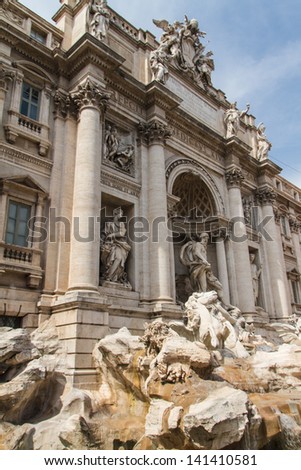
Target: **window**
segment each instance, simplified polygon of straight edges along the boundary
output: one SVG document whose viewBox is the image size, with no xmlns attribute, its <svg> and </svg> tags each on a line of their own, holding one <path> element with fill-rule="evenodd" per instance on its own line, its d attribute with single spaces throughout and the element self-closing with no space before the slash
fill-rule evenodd
<svg viewBox="0 0 301 470">
<path fill-rule="evenodd" d="M 31 210 L 31 206 L 19 203 L 11 200 L 9 204 L 6 233 L 6 243 L 25 247 L 29 244 L 27 242 L 28 234 L 28 223 L 30 218 Z"/>
<path fill-rule="evenodd" d="M 38 120 L 38 115 L 40 96 L 40 91 L 36 89 L 27 83 L 25 81 L 23 84 L 22 91 L 21 106 L 20 113 L 34 120 Z"/>
<path fill-rule="evenodd" d="M 31 38 L 32 38 L 39 42 L 43 44 L 46 44 L 46 36 L 43 32 L 39 32 L 39 31 L 33 28 L 30 33 Z"/>
</svg>

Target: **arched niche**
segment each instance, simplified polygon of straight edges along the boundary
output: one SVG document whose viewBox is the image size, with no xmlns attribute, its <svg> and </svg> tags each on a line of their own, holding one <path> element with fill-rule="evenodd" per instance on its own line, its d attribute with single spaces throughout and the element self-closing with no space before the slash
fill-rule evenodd
<svg viewBox="0 0 301 470">
<path fill-rule="evenodd" d="M 167 184 L 168 192 L 173 202 L 172 215 L 170 222 L 170 227 L 173 233 L 173 250 L 172 255 L 174 260 L 175 288 L 175 296 L 178 302 L 184 303 L 192 292 L 192 289 L 190 284 L 188 268 L 181 263 L 180 258 L 180 252 L 183 245 L 187 242 L 195 237 L 195 235 L 204 231 L 211 231 L 212 224 L 216 223 L 216 218 L 224 215 L 224 204 L 220 193 L 213 179 L 205 169 L 198 165 L 182 159 L 180 164 L 170 166 L 167 170 Z M 216 250 L 215 243 L 209 243 L 208 248 L 207 255 L 213 271 L 216 276 L 218 276 Z"/>
</svg>

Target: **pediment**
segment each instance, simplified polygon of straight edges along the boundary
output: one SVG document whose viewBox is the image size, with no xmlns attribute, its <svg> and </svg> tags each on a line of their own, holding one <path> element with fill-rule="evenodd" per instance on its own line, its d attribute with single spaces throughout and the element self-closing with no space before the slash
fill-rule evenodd
<svg viewBox="0 0 301 470">
<path fill-rule="evenodd" d="M 0 183 L 1 187 L 3 187 L 9 185 L 19 185 L 27 188 L 32 190 L 36 192 L 42 193 L 46 195 L 47 193 L 43 187 L 35 180 L 29 175 L 20 175 L 22 176 L 18 176 L 3 178 L 0 179 Z"/>
</svg>

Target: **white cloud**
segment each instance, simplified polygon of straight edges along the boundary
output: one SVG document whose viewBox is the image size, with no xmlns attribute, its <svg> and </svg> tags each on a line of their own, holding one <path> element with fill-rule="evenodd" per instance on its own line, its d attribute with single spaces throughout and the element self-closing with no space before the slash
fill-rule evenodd
<svg viewBox="0 0 301 470">
<path fill-rule="evenodd" d="M 229 56 L 229 60 L 218 67 L 219 80 L 227 94 L 232 99 L 238 99 L 247 98 L 252 95 L 264 93 L 271 94 L 278 88 L 291 79 L 301 75 L 301 40 L 299 41 L 291 42 L 284 45 L 282 49 L 275 51 L 274 55 L 269 54 L 258 60 L 254 57 L 247 57 L 242 55 L 241 58 Z"/>
</svg>

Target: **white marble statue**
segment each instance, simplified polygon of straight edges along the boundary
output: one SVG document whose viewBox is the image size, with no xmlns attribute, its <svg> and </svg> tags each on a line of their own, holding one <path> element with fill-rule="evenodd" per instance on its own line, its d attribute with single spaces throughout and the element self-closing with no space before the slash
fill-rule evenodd
<svg viewBox="0 0 301 470">
<path fill-rule="evenodd" d="M 294 316 L 290 318 L 288 323 L 272 323 L 271 326 L 274 327 L 277 332 L 284 343 L 291 344 L 295 344 L 301 347 L 301 318 Z"/>
<path fill-rule="evenodd" d="M 106 0 L 92 0 L 89 10 L 89 30 L 91 34 L 101 41 L 106 38 L 107 34 L 109 28 L 110 14 Z"/>
<path fill-rule="evenodd" d="M 259 289 L 259 281 L 262 271 L 262 266 L 258 267 L 255 260 L 256 256 L 254 253 L 250 253 L 249 257 L 250 261 L 251 272 L 252 278 L 253 291 L 255 303 L 255 305 L 258 305 Z"/>
<path fill-rule="evenodd" d="M 153 73 L 153 79 L 163 84 L 165 84 L 168 79 L 169 75 L 168 68 L 168 62 L 170 57 L 168 53 L 166 52 L 165 52 L 164 48 L 158 48 L 157 50 L 153 51 L 150 55 L 150 66 Z"/>
<path fill-rule="evenodd" d="M 206 33 L 200 31 L 198 22 L 195 18 L 190 20 L 185 16 L 184 22 L 177 21 L 172 24 L 165 20 L 153 20 L 154 24 L 163 30 L 164 32 L 160 39 L 159 47 L 150 54 L 150 66 L 155 80 L 165 84 L 169 76 L 168 69 L 169 64 L 172 64 L 179 69 L 190 74 L 197 82 L 205 87 L 212 86 L 211 79 L 211 74 L 214 69 L 214 63 L 212 57 L 212 52 L 204 53 L 205 48 L 199 39 L 205 37 Z"/>
<path fill-rule="evenodd" d="M 246 109 L 243 111 L 239 111 L 237 108 L 237 103 L 235 102 L 231 103 L 230 107 L 225 113 L 224 120 L 226 128 L 226 136 L 225 134 L 226 139 L 227 139 L 233 136 L 236 136 L 238 132 L 240 119 L 245 115 L 247 114 L 250 108 L 249 104 L 246 105 Z"/>
<path fill-rule="evenodd" d="M 263 123 L 260 123 L 257 128 L 257 150 L 256 157 L 258 161 L 263 161 L 267 159 L 268 157 L 268 153 L 271 149 L 272 145 L 267 138 L 265 134 L 265 127 Z"/>
<path fill-rule="evenodd" d="M 235 357 L 248 357 L 249 355 L 239 339 L 240 329 L 242 328 L 241 324 L 238 320 L 240 313 L 238 309 L 234 310 L 233 317 L 230 312 L 226 310 L 218 299 L 218 294 L 214 291 L 208 292 L 194 293 L 185 304 L 188 321 L 187 328 L 193 331 L 195 339 L 201 342 L 210 350 L 216 350 L 227 349 L 231 351 Z"/>
<path fill-rule="evenodd" d="M 189 268 L 190 281 L 194 292 L 205 292 L 209 289 L 213 289 L 217 292 L 220 299 L 226 305 L 223 299 L 223 289 L 222 285 L 215 275 L 213 274 L 211 266 L 207 259 L 207 250 L 209 235 L 205 232 L 195 235 L 195 239 L 188 242 L 182 247 L 180 254 L 180 259 L 183 265 Z"/>
<path fill-rule="evenodd" d="M 101 262 L 105 269 L 104 276 L 104 280 L 107 281 L 119 283 L 126 285 L 127 287 L 131 287 L 128 281 L 125 269 L 125 264 L 131 248 L 126 239 L 126 230 L 125 223 L 121 219 L 123 216 L 123 212 L 121 208 L 118 208 L 113 211 L 113 222 L 106 222 L 101 247 Z"/>
<path fill-rule="evenodd" d="M 196 69 L 198 73 L 197 74 L 199 79 L 203 84 L 205 88 L 212 87 L 212 84 L 211 75 L 214 70 L 214 62 L 212 58 L 213 53 L 210 51 L 205 54 L 203 54 L 203 50 L 195 61 Z"/>
</svg>

